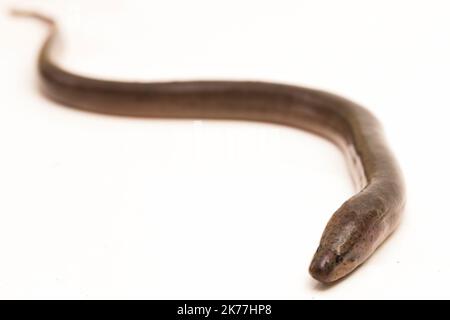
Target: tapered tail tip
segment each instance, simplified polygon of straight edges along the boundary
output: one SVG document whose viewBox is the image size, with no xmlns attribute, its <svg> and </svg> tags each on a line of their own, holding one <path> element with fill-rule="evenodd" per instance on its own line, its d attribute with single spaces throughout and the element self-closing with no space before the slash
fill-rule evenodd
<svg viewBox="0 0 450 320">
<path fill-rule="evenodd" d="M 9 8 L 9 13 L 11 16 L 18 17 L 33 18 L 52 26 L 53 25 L 55 24 L 55 21 L 51 18 L 47 16 L 36 11 L 24 9 L 14 8 Z"/>
</svg>

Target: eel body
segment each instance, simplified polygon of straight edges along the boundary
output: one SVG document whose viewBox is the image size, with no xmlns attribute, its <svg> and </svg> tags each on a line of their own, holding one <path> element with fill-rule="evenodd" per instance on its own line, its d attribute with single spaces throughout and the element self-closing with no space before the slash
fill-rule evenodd
<svg viewBox="0 0 450 320">
<path fill-rule="evenodd" d="M 50 53 L 57 34 L 57 26 L 52 19 L 34 12 L 26 11 L 14 11 L 16 15 L 33 17 L 45 22 L 49 28 L 49 33 L 41 49 L 38 60 L 38 73 L 41 87 L 46 96 L 62 104 L 88 111 L 105 114 L 138 117 L 245 120 L 281 124 L 309 131 L 321 135 L 338 145 L 345 155 L 358 189 L 356 194 L 346 201 L 332 216 L 325 228 L 317 250 L 310 265 L 309 272 L 316 279 L 324 283 L 331 283 L 347 275 L 365 261 L 395 229 L 399 223 L 405 200 L 405 193 L 402 175 L 394 157 L 387 145 L 380 123 L 368 110 L 348 100 L 330 93 L 302 87 L 264 82 L 224 81 L 155 82 L 151 83 L 109 81 L 89 78 L 66 71 L 55 63 Z"/>
</svg>

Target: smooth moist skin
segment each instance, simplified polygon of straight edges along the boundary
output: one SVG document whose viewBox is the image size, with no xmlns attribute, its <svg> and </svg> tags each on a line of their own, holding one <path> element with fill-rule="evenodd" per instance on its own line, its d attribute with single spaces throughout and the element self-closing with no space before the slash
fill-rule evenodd
<svg viewBox="0 0 450 320">
<path fill-rule="evenodd" d="M 42 90 L 46 96 L 65 105 L 84 110 L 104 114 L 143 117 L 203 119 L 230 119 L 277 123 L 313 132 L 333 141 L 345 154 L 358 187 L 358 193 L 346 201 L 332 216 L 325 229 L 309 269 L 311 276 L 324 283 L 331 283 L 347 275 L 367 259 L 398 225 L 405 201 L 405 192 L 401 173 L 393 156 L 386 143 L 380 124 L 370 112 L 350 101 L 326 92 L 295 86 L 261 82 L 227 81 L 160 82 L 144 83 L 108 81 L 88 78 L 65 71 L 54 63 L 50 54 L 57 32 L 55 21 L 36 13 L 25 11 L 13 11 L 17 15 L 37 18 L 49 24 L 50 32 L 40 52 L 38 63 L 38 71 Z"/>
</svg>

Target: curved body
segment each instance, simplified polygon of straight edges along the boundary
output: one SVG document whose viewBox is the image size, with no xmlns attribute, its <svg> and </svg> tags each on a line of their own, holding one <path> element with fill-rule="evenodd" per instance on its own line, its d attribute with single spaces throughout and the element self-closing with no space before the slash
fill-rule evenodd
<svg viewBox="0 0 450 320">
<path fill-rule="evenodd" d="M 35 13 L 19 11 L 15 13 L 41 19 L 49 25 L 50 32 L 40 52 L 38 66 L 40 85 L 47 96 L 63 104 L 80 109 L 99 113 L 139 117 L 222 119 L 236 119 L 276 123 L 310 131 L 328 138 L 339 146 L 347 158 L 358 188 L 358 193 L 349 199 L 333 214 L 324 231 L 318 248 L 311 263 L 309 271 L 314 278 L 325 283 L 333 282 L 347 275 L 367 259 L 398 225 L 405 200 L 405 194 L 402 176 L 394 158 L 386 143 L 380 124 L 370 112 L 352 102 L 338 96 L 321 91 L 295 86 L 258 82 L 208 81 L 153 83 L 139 83 L 108 81 L 83 77 L 66 71 L 55 64 L 51 58 L 50 51 L 57 32 L 56 24 L 50 19 Z"/>
</svg>

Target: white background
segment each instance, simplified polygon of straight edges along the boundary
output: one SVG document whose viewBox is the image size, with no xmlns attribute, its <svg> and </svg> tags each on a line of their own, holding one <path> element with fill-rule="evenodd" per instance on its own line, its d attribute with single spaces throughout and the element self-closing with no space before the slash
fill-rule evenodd
<svg viewBox="0 0 450 320">
<path fill-rule="evenodd" d="M 0 1 L 0 44 L 0 298 L 222 298 L 245 299 L 450 298 L 450 212 L 449 199 L 450 7 L 449 1 L 237 1 L 150 1 L 84 0 Z M 332 91 L 366 106 L 379 117 L 407 178 L 408 202 L 402 226 L 360 269 L 336 285 L 326 288 L 309 277 L 307 270 L 323 229 L 331 214 L 354 192 L 343 158 L 334 146 L 314 135 L 284 127 L 243 122 L 138 120 L 90 114 L 60 106 L 42 97 L 36 89 L 35 58 L 46 33 L 45 27 L 35 21 L 9 18 L 6 11 L 10 6 L 42 10 L 60 21 L 64 43 L 59 62 L 72 71 L 102 78 L 140 80 L 209 79 L 253 79 L 297 84 Z"/>
</svg>

